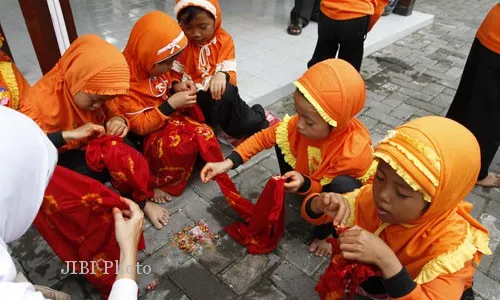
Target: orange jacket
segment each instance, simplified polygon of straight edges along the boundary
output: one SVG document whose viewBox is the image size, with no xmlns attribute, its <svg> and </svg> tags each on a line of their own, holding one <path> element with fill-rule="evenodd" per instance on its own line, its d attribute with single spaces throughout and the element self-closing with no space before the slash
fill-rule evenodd
<svg viewBox="0 0 500 300">
<path fill-rule="evenodd" d="M 476 36 L 483 45 L 495 53 L 500 54 L 500 2 L 492 8 L 488 14 L 479 28 Z"/>
<path fill-rule="evenodd" d="M 19 107 L 22 100 L 24 94 L 29 87 L 29 84 L 16 66 L 7 55 L 0 50 L 0 105 L 6 106 L 17 110 Z"/>
<path fill-rule="evenodd" d="M 370 21 L 369 30 L 373 27 L 380 17 L 385 7 L 388 3 L 388 0 L 322 0 L 320 6 L 322 12 L 327 16 L 332 19 L 339 20 L 344 20 L 357 18 L 365 16 L 370 14 Z"/>
</svg>

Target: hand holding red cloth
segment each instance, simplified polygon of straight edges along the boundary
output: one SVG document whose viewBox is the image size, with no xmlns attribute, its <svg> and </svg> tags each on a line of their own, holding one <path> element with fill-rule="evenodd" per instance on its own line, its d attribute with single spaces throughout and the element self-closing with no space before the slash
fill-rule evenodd
<svg viewBox="0 0 500 300">
<path fill-rule="evenodd" d="M 332 244 L 332 254 L 330 263 L 325 272 L 320 278 L 315 288 L 319 295 L 321 300 L 342 300 L 346 291 L 349 291 L 348 299 L 353 300 L 357 289 L 361 283 L 365 281 L 370 277 L 381 276 L 380 271 L 373 265 L 369 265 L 358 262 L 345 259 L 342 254 L 338 244 L 338 240 L 330 238 L 326 241 Z M 348 229 L 346 227 L 341 229 L 337 229 L 337 233 L 340 234 Z"/>
</svg>

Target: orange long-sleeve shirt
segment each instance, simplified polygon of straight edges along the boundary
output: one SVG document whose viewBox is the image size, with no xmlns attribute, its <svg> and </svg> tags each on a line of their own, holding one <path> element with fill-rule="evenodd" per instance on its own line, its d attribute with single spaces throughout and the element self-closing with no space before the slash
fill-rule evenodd
<svg viewBox="0 0 500 300">
<path fill-rule="evenodd" d="M 483 45 L 495 53 L 500 54 L 500 3 L 497 3 L 490 11 L 484 20 L 479 28 L 476 36 Z"/>
<path fill-rule="evenodd" d="M 320 6 L 322 12 L 327 16 L 332 19 L 339 20 L 344 20 L 357 18 L 362 17 L 367 15 L 371 16 L 369 29 L 371 29 L 380 17 L 384 9 L 388 2 L 388 0 L 322 0 Z"/>
</svg>

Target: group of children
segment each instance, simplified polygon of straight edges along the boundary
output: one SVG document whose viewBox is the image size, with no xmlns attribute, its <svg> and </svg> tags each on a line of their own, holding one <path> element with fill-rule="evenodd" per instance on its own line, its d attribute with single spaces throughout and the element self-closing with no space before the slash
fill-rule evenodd
<svg viewBox="0 0 500 300">
<path fill-rule="evenodd" d="M 466 128 L 451 120 L 440 117 L 426 117 L 411 121 L 395 129 L 373 150 L 368 129 L 356 117 L 365 104 L 366 85 L 358 72 L 360 65 L 339 59 L 323 60 L 321 55 L 316 55 L 305 74 L 295 82 L 294 102 L 296 114 L 281 121 L 270 120 L 260 105 L 248 106 L 238 94 L 234 45 L 231 36 L 221 28 L 222 14 L 217 0 L 178 0 L 175 7 L 176 21 L 160 11 L 149 12 L 136 22 L 123 53 L 96 36 L 83 36 L 74 41 L 56 66 L 31 88 L 16 69 L 6 58 L 0 64 L 0 72 L 7 100 L 1 103 L 31 117 L 47 134 L 59 151 L 58 164 L 102 182 L 109 181 L 109 173 L 92 171 L 87 166 L 83 149 L 90 139 L 107 134 L 121 136 L 130 147 L 141 150 L 149 136 L 162 131 L 176 114 L 183 114 L 197 121 L 220 126 L 225 133 L 235 138 L 248 137 L 223 162 L 207 162 L 201 171 L 201 180 L 205 182 L 244 163 L 260 151 L 274 147 L 287 192 L 303 195 L 302 216 L 315 226 L 310 251 L 322 257 L 331 254 L 331 245 L 326 242 L 327 237 L 337 237 L 345 258 L 376 265 L 383 277 L 371 279 L 361 285 L 358 294 L 378 299 L 457 299 L 470 294 L 475 266 L 484 254 L 490 254 L 487 230 L 470 215 L 471 205 L 463 201 L 476 182 L 480 167 L 480 149 L 475 138 Z M 169 179 L 151 185 L 153 198 L 138 203 L 157 229 L 168 223 L 168 211 L 156 204 L 172 200 L 168 192 Z M 322 14 L 328 15 L 335 1 L 321 2 Z M 369 10 L 362 10 L 357 14 L 375 15 L 374 6 Z M 337 236 L 336 227 L 353 227 Z M 145 157 L 148 163 L 159 161 L 159 156 Z M 172 137 L 173 146 L 179 142 Z M 325 299 L 336 299 L 334 294 Z M 369 29 L 369 16 L 365 25 Z"/>
</svg>

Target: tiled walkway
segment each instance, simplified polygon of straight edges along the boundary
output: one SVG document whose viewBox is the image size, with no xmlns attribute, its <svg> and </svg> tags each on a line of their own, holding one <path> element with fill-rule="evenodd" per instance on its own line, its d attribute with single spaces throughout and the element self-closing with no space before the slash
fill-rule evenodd
<svg viewBox="0 0 500 300">
<path fill-rule="evenodd" d="M 187 255 L 174 248 L 169 242 L 175 232 L 196 220 L 205 219 L 213 230 L 220 230 L 234 219 L 234 213 L 230 210 L 214 184 L 203 185 L 195 176 L 185 194 L 165 206 L 171 211 L 171 222 L 165 230 L 157 231 L 148 224 L 146 231 L 147 251 L 140 255 L 141 260 L 153 269 L 152 274 L 138 276 L 142 299 L 315 299 L 314 286 L 327 261 L 308 254 L 306 243 L 311 229 L 300 219 L 298 199 L 288 199 L 286 233 L 278 248 L 269 255 L 252 256 L 227 236 L 222 237 L 222 245 L 213 250 L 205 249 L 193 256 Z M 476 30 L 486 13 L 497 0 L 478 0 L 473 2 L 464 0 L 417 0 L 416 9 L 436 15 L 434 24 L 373 54 L 364 60 L 362 70 L 368 89 L 367 104 L 360 117 L 370 130 L 374 142 L 380 140 L 387 130 L 415 117 L 445 113 L 455 93 L 466 58 Z M 12 244 L 13 255 L 21 262 L 23 269 L 34 283 L 51 285 L 71 293 L 74 299 L 100 299 L 87 283 L 79 276 L 64 276 L 60 273 L 61 263 L 33 229 L 21 239 Z M 495 255 L 484 258 L 476 274 L 475 289 L 479 299 L 500 300 L 500 189 L 476 189 L 466 198 L 475 204 L 473 213 L 490 231 L 491 237 L 490 246 Z M 233 179 L 244 196 L 256 199 L 267 178 L 279 170 L 273 152 L 265 152 L 233 173 Z M 110 20 L 113 13 L 120 14 L 127 23 L 131 12 L 135 18 L 152 7 L 164 8 L 166 3 L 159 1 L 135 1 L 122 8 L 126 1 L 103 1 L 114 4 L 113 8 L 102 4 L 101 20 Z M 262 19 L 255 20 L 257 30 L 263 22 L 273 22 L 283 33 L 287 19 L 285 13 L 272 19 L 268 12 L 274 6 L 289 12 L 291 1 L 249 1 L 253 3 L 262 3 Z M 294 112 L 290 99 L 285 98 L 268 108 L 280 115 Z M 117 39 L 116 43 L 123 46 L 124 40 L 112 35 L 117 30 L 129 32 L 129 27 L 115 20 L 108 24 L 109 37 Z M 160 285 L 150 293 L 144 289 L 153 280 L 160 280 Z M 500 153 L 490 168 L 500 173 Z M 74 10 L 77 16 L 84 1 L 73 0 Z M 92 2 L 96 12 L 100 1 L 85 1 L 86 5 Z M 4 1 L 0 4 L 0 17 L 4 25 L 3 9 Z M 171 11 L 172 4 L 168 4 L 167 11 Z M 249 15 L 259 12 L 251 10 Z M 238 26 L 238 19 L 233 22 Z"/>
</svg>

